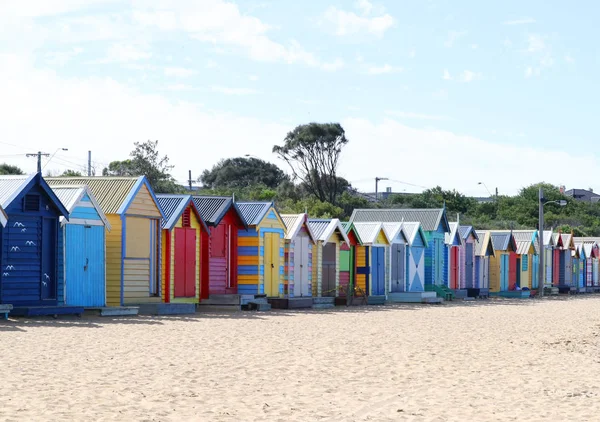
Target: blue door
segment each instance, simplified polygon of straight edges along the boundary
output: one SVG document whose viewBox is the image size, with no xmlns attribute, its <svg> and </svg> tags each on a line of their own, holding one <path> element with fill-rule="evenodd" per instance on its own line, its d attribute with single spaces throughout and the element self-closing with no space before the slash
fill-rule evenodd
<svg viewBox="0 0 600 422">
<path fill-rule="evenodd" d="M 503 254 L 501 257 L 501 267 L 500 272 L 501 276 L 500 285 L 500 291 L 508 291 L 509 281 L 509 255 Z"/>
<path fill-rule="evenodd" d="M 57 244 L 57 218 L 43 218 L 42 225 L 42 245 L 41 249 L 42 259 L 41 284 L 41 300 L 56 300 L 56 276 Z"/>
<path fill-rule="evenodd" d="M 537 255 L 533 255 L 532 279 L 532 287 L 533 289 L 537 289 L 539 285 L 539 256 Z"/>
<path fill-rule="evenodd" d="M 385 248 L 381 247 L 373 247 L 372 250 L 373 261 L 372 264 L 372 295 L 385 295 L 385 258 L 384 254 Z"/>
<path fill-rule="evenodd" d="M 66 226 L 66 280 L 66 304 L 90 307 L 101 307 L 105 305 L 105 265 L 104 242 L 104 226 L 89 226 L 70 224 Z"/>
</svg>

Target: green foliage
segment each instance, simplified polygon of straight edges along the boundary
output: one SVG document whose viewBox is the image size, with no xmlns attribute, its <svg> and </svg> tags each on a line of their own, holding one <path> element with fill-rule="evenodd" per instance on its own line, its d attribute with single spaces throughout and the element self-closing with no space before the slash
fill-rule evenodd
<svg viewBox="0 0 600 422">
<path fill-rule="evenodd" d="M 103 175 L 108 176 L 146 176 L 154 191 L 158 193 L 176 193 L 182 190 L 176 183 L 170 173 L 174 166 L 168 164 L 170 159 L 165 155 L 161 157 L 157 149 L 158 141 L 149 141 L 143 143 L 135 142 L 135 149 L 130 153 L 131 159 L 111 162 L 108 167 L 103 170 Z"/>
<path fill-rule="evenodd" d="M 82 177 L 82 173 L 80 173 L 80 172 L 68 169 L 63 172 L 60 177 Z"/>
<path fill-rule="evenodd" d="M 204 187 L 211 189 L 232 188 L 242 188 L 257 185 L 263 185 L 274 190 L 287 178 L 284 172 L 274 164 L 255 158 L 238 157 L 219 161 L 211 170 L 205 170 L 199 178 Z"/>
<path fill-rule="evenodd" d="M 0 175 L 24 175 L 25 173 L 18 166 L 10 165 L 6 163 L 2 163 L 1 165 L 0 163 Z"/>
<path fill-rule="evenodd" d="M 322 202 L 329 202 L 336 205 L 340 190 L 338 184 L 337 170 L 342 149 L 348 142 L 343 127 L 338 123 L 309 123 L 309 124 L 297 126 L 294 130 L 288 133 L 284 140 L 283 146 L 274 146 L 272 151 L 289 164 L 294 180 L 299 180 L 307 191 Z"/>
</svg>

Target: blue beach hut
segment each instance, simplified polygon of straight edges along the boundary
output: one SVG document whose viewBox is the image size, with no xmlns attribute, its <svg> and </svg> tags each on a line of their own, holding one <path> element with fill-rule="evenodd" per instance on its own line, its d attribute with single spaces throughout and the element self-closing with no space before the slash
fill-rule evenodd
<svg viewBox="0 0 600 422">
<path fill-rule="evenodd" d="M 62 239 L 59 229 L 59 217 L 69 217 L 68 211 L 39 173 L 28 176 L 0 176 L 0 205 L 5 211 L 9 223 L 4 227 L 0 227 L 0 243 L 1 247 L 0 264 L 0 303 L 16 306 L 12 314 L 18 314 L 16 307 L 56 307 L 63 304 L 64 291 L 63 256 L 59 249 Z M 53 309 L 52 314 L 61 313 Z"/>
<path fill-rule="evenodd" d="M 65 206 L 71 218 L 67 221 L 64 217 L 60 218 L 62 236 L 64 240 L 62 253 L 64 253 L 65 293 L 64 300 L 65 304 L 87 307 L 104 307 L 106 303 L 106 255 L 105 251 L 106 239 L 106 231 L 110 231 L 111 227 L 103 211 L 91 191 L 86 185 L 74 186 L 52 186 L 52 190 Z"/>
</svg>

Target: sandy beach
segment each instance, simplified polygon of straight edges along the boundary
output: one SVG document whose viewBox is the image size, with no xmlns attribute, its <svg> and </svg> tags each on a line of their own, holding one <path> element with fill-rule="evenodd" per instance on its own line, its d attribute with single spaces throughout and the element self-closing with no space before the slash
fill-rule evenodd
<svg viewBox="0 0 600 422">
<path fill-rule="evenodd" d="M 35 420 L 127 420 L 162 421 L 168 420 L 237 421 L 243 420 L 298 421 L 327 420 L 361 421 L 410 420 L 419 421 L 598 420 L 600 409 L 600 297 L 534 300 L 493 300 L 435 306 L 405 305 L 301 312 L 275 311 L 268 313 L 203 314 L 186 317 L 172 317 L 21 319 L 0 322 L 2 390 L 0 397 L 0 419 L 12 421 Z"/>
</svg>

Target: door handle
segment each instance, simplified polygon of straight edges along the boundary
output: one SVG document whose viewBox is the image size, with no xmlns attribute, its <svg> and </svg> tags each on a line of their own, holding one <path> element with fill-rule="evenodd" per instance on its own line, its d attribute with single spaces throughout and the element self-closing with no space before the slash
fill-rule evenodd
<svg viewBox="0 0 600 422">
<path fill-rule="evenodd" d="M 274 264 L 272 262 L 271 264 L 271 268 L 274 268 Z"/>
</svg>

